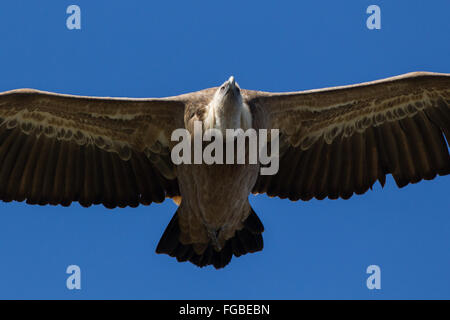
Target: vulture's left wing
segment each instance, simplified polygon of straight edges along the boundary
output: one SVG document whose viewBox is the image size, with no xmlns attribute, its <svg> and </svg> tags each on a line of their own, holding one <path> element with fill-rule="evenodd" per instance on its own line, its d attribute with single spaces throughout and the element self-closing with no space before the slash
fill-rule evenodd
<svg viewBox="0 0 450 320">
<path fill-rule="evenodd" d="M 425 179 L 432 179 L 437 175 L 445 175 L 450 173 L 450 159 L 447 144 L 450 140 L 450 74 L 443 74 L 417 72 L 372 82 L 349 86 L 290 93 L 274 93 L 254 92 L 249 102 L 256 110 L 261 109 L 268 115 L 271 128 L 279 128 L 281 137 L 280 146 L 281 150 L 279 172 L 273 176 L 260 176 L 253 191 L 283 198 L 308 200 L 314 197 L 321 199 L 327 197 L 334 199 L 339 197 L 347 199 L 354 193 L 359 194 L 365 193 L 378 179 L 383 186 L 387 174 L 391 173 L 399 187 Z"/>
<path fill-rule="evenodd" d="M 184 103 L 176 98 L 146 99 L 112 98 L 102 98 L 65 95 L 27 89 L 22 89 L 0 93 L 0 200 L 7 201 L 15 200 L 20 201 L 26 200 L 32 204 L 57 204 L 68 205 L 73 201 L 78 201 L 84 206 L 103 203 L 107 208 L 130 206 L 163 201 L 166 196 L 177 196 L 179 192 L 177 181 L 169 152 L 169 143 L 171 132 L 177 128 L 184 127 Z"/>
</svg>

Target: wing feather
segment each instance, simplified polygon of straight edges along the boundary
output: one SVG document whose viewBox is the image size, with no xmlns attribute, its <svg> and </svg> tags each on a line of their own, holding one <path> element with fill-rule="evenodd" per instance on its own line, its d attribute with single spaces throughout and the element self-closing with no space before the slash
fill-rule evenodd
<svg viewBox="0 0 450 320">
<path fill-rule="evenodd" d="M 27 88 L 0 93 L 0 201 L 26 201 L 31 204 L 60 204 L 68 207 L 74 200 L 85 206 L 101 203 L 109 208 L 131 206 L 163 201 L 166 196 L 175 196 L 179 194 L 175 171 L 169 157 L 169 145 L 170 135 L 173 130 L 183 126 L 184 102 L 176 97 L 156 99 L 102 98 L 65 95 L 28 89 Z"/>
<path fill-rule="evenodd" d="M 384 186 L 386 174 L 391 174 L 399 187 L 425 179 L 429 180 L 438 175 L 446 175 L 450 173 L 450 158 L 447 144 L 450 140 L 450 74 L 442 74 L 419 72 L 356 85 L 298 92 L 284 93 L 250 92 L 248 102 L 254 108 L 263 109 L 268 115 L 271 129 L 280 129 L 281 145 L 286 144 L 288 149 L 280 155 L 280 170 L 275 176 L 260 176 L 254 187 L 254 193 L 267 193 L 272 196 L 288 197 L 292 200 L 330 197 L 332 200 L 340 197 L 346 199 L 355 194 L 363 194 L 378 180 Z"/>
</svg>

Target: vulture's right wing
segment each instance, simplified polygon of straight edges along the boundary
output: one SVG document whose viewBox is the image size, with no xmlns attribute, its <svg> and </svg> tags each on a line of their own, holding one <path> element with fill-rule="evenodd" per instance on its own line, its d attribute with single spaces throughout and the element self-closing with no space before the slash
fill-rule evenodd
<svg viewBox="0 0 450 320">
<path fill-rule="evenodd" d="M 179 194 L 176 176 L 170 157 L 169 146 L 170 135 L 173 130 L 184 126 L 184 103 L 176 98 L 144 99 L 84 97 L 58 94 L 28 89 L 27 88 L 0 93 L 0 199 L 4 201 L 26 201 L 31 204 L 57 204 L 68 205 L 73 201 L 77 201 L 84 206 L 100 203 L 109 208 L 131 206 L 161 202 L 168 196 L 173 197 Z"/>
</svg>

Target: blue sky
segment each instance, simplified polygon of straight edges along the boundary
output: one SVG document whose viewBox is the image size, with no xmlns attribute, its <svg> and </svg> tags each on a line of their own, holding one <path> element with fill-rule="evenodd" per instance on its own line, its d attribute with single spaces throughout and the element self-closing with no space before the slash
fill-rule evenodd
<svg viewBox="0 0 450 320">
<path fill-rule="evenodd" d="M 450 26 L 448 19 L 450 4 L 449 0 L 347 1 L 151 1 L 15 1 L 0 3 L 0 91 L 28 87 L 64 93 L 103 96 L 154 97 L 174 95 L 218 85 L 233 74 L 242 88 L 272 91 L 291 91 L 362 82 L 418 70 L 450 73 Z M 390 176 L 383 191 L 377 183 L 372 192 L 346 200 L 294 202 L 261 196 L 251 196 L 250 202 L 266 227 L 264 251 L 235 259 L 224 269 L 198 268 L 189 263 L 177 263 L 175 259 L 154 253 L 157 242 L 176 209 L 172 201 L 140 208 L 110 210 L 97 206 L 86 209 L 74 204 L 70 208 L 29 206 L 21 203 L 0 203 L 0 298 L 120 299 L 381 299 L 450 298 L 450 205 L 448 200 L 449 176 L 398 189 Z M 82 290 L 66 289 L 66 267 L 72 263 L 81 267 Z M 72 3 L 81 7 L 82 30 L 66 29 L 66 9 Z M 381 290 L 368 290 L 366 286 L 366 267 L 373 264 L 381 267 Z M 381 7 L 381 30 L 368 30 L 366 8 L 373 3 Z"/>
</svg>

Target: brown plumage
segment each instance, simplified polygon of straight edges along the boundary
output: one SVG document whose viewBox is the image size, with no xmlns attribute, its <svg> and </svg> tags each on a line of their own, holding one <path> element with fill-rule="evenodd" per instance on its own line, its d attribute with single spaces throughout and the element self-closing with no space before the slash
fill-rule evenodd
<svg viewBox="0 0 450 320">
<path fill-rule="evenodd" d="M 180 205 L 158 244 L 157 251 L 200 266 L 212 265 L 218 269 L 228 264 L 232 257 L 261 250 L 263 226 L 247 200 L 251 192 L 295 200 L 350 198 L 354 194 L 364 194 L 377 180 L 384 185 L 387 174 L 392 174 L 399 187 L 450 173 L 450 160 L 448 145 L 450 134 L 450 75 L 418 72 L 372 82 L 348 86 L 289 93 L 272 93 L 240 89 L 232 77 L 220 87 L 167 98 L 153 99 L 103 98 L 64 95 L 28 89 L 21 89 L 0 93 L 0 199 L 4 201 L 26 201 L 30 204 L 47 204 L 69 206 L 74 200 L 86 207 L 100 203 L 108 208 L 145 205 L 170 197 Z M 192 132 L 196 120 L 203 122 L 203 129 L 280 129 L 280 161 L 278 173 L 271 175 L 260 175 L 261 164 L 187 164 L 175 165 L 170 158 L 175 143 L 170 136 L 175 129 L 185 128 Z"/>
</svg>

